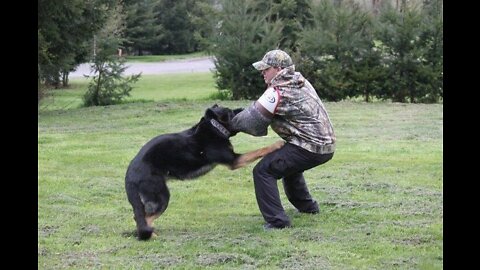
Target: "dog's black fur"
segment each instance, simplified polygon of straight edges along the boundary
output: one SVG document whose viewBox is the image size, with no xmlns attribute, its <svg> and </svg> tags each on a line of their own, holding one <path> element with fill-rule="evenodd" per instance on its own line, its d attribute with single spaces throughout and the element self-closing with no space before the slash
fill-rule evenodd
<svg viewBox="0 0 480 270">
<path fill-rule="evenodd" d="M 243 109 L 232 110 L 215 104 L 206 110 L 205 114 L 196 125 L 182 132 L 160 135 L 152 139 L 141 148 L 139 152 L 131 162 L 126 172 L 125 185 L 128 199 L 132 206 L 137 227 L 138 239 L 143 240 L 151 239 L 153 232 L 153 220 L 159 217 L 167 208 L 170 196 L 166 182 L 168 178 L 179 179 L 192 179 L 205 174 L 211 170 L 218 164 L 222 164 L 232 169 L 240 168 L 269 153 L 281 147 L 284 142 L 278 142 L 269 146 L 244 154 L 235 153 L 229 139 L 237 133 L 231 127 L 231 119 Z"/>
</svg>

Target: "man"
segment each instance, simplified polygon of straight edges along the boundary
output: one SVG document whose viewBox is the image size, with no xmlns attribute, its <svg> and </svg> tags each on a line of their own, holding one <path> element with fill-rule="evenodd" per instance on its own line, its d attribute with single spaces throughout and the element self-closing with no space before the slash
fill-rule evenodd
<svg viewBox="0 0 480 270">
<path fill-rule="evenodd" d="M 336 138 L 327 111 L 312 85 L 298 72 L 296 72 L 291 57 L 285 52 L 281 50 L 273 50 L 266 53 L 262 60 L 254 63 L 253 66 L 262 73 L 267 89 L 260 98 L 234 117 L 232 121 L 237 130 L 255 136 L 265 136 L 269 125 L 286 143 L 283 147 L 267 155 L 254 167 L 253 174 L 256 197 L 259 208 L 266 222 L 264 226 L 265 230 L 286 228 L 291 226 L 291 222 L 284 210 L 281 203 L 276 180 L 282 179 L 285 192 L 288 199 L 299 212 L 315 214 L 319 213 L 319 207 L 316 201 L 311 197 L 303 175 L 304 171 L 329 161 L 334 155 Z"/>
</svg>

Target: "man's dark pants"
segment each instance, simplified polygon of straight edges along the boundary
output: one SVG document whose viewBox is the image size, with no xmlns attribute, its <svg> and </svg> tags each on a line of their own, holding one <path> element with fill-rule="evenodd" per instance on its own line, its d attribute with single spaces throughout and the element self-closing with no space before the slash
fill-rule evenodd
<svg viewBox="0 0 480 270">
<path fill-rule="evenodd" d="M 277 185 L 277 180 L 283 178 L 283 186 L 288 199 L 300 212 L 309 213 L 314 213 L 319 211 L 318 204 L 311 196 L 307 187 L 303 174 L 304 171 L 322 164 L 328 161 L 333 157 L 333 153 L 325 154 L 316 154 L 292 144 L 286 143 L 284 147 L 267 155 L 254 167 L 253 174 L 257 203 L 265 221 L 276 227 L 284 227 L 291 226 L 290 219 L 286 214 L 282 206 Z"/>
</svg>

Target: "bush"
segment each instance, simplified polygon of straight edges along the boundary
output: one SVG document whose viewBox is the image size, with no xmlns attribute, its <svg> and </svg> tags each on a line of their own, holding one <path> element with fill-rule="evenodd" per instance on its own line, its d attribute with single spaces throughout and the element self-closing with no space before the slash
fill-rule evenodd
<svg viewBox="0 0 480 270">
<path fill-rule="evenodd" d="M 131 83 L 135 83 L 139 78 L 141 74 L 136 74 L 129 77 L 122 77 L 122 74 L 126 68 L 124 65 L 125 61 L 123 58 L 116 61 L 114 60 L 103 62 L 99 62 L 92 64 L 92 68 L 96 74 L 88 85 L 88 89 L 83 98 L 84 102 L 84 106 L 88 106 L 111 105 L 120 103 L 124 97 L 130 96 L 130 92 L 132 89 Z"/>
</svg>

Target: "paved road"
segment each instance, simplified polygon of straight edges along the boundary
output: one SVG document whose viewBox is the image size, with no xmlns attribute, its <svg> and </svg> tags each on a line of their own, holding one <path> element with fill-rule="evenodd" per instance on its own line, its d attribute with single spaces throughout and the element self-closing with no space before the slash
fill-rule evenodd
<svg viewBox="0 0 480 270">
<path fill-rule="evenodd" d="M 156 63 L 126 63 L 127 68 L 124 73 L 126 75 L 136 74 L 142 72 L 143 75 L 150 74 L 182 73 L 203 72 L 207 72 L 213 70 L 215 67 L 213 62 L 213 58 L 209 57 L 204 57 L 200 58 L 196 58 L 180 60 L 160 62 Z M 90 68 L 89 64 L 80 64 L 76 71 L 70 73 L 69 76 L 71 78 L 79 77 L 83 77 L 83 75 L 94 75 L 90 73 Z"/>
</svg>

